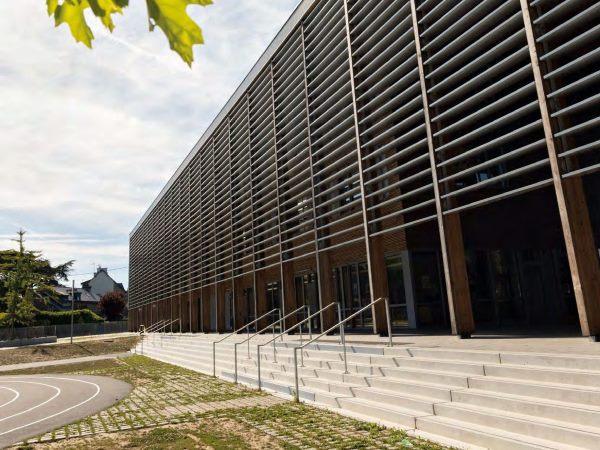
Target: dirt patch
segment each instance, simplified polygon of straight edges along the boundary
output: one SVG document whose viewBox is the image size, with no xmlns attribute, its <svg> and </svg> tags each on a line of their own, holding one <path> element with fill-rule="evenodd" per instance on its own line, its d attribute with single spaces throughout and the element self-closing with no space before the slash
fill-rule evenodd
<svg viewBox="0 0 600 450">
<path fill-rule="evenodd" d="M 216 450 L 280 450 L 284 448 L 278 441 L 266 434 L 238 423 L 230 419 L 211 419 L 193 423 L 168 425 L 159 427 L 125 432 L 98 435 L 85 438 L 73 438 L 68 440 L 17 447 L 13 449 L 68 450 L 111 450 L 117 448 L 159 450 L 178 450 L 191 449 Z"/>
<path fill-rule="evenodd" d="M 102 340 L 94 340 L 79 342 L 72 344 L 57 344 L 32 346 L 6 350 L 0 350 L 0 366 L 5 365 L 56 360 L 97 355 L 127 352 L 137 344 L 139 337 L 133 336 L 131 337 L 117 338 Z"/>
</svg>

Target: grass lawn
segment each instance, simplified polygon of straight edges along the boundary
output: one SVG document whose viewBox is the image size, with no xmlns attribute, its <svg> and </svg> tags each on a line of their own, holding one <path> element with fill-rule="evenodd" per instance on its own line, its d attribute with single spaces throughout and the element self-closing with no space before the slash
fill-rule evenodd
<svg viewBox="0 0 600 450">
<path fill-rule="evenodd" d="M 4 350 L 0 350 L 0 366 L 6 365 L 73 358 L 87 356 L 127 352 L 137 343 L 139 337 L 133 335 L 132 337 L 116 338 L 112 338 L 104 340 L 93 340 L 78 342 L 72 344 L 55 344 L 31 346 Z"/>
<path fill-rule="evenodd" d="M 306 405 L 292 402 L 175 366 L 137 355 L 118 360 L 108 360 L 64 366 L 45 367 L 42 373 L 73 373 L 111 376 L 131 383 L 135 387 L 129 396 L 103 412 L 39 437 L 35 441 L 17 448 L 49 449 L 94 450 L 122 448 L 159 450 L 168 449 L 212 449 L 216 450 L 269 449 L 400 449 L 404 448 L 438 450 L 444 447 L 407 436 L 404 432 L 380 427 Z M 40 370 L 11 371 L 11 374 L 40 373 Z"/>
</svg>

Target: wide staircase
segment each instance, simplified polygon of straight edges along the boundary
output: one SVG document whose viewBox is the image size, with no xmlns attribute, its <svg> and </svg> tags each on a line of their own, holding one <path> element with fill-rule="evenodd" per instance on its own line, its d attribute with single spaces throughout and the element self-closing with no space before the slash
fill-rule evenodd
<svg viewBox="0 0 600 450">
<path fill-rule="evenodd" d="M 463 448 L 520 449 L 600 449 L 600 357 L 414 347 L 399 345 L 389 348 L 380 343 L 347 343 L 347 374 L 343 356 L 343 347 L 338 343 L 330 341 L 311 345 L 298 352 L 298 395 L 300 400 L 325 406 L 358 418 L 415 431 L 416 435 Z M 213 341 L 223 337 L 215 334 L 150 334 L 134 350 L 139 354 L 208 374 L 213 374 Z M 298 345 L 298 337 L 285 335 L 281 341 L 261 347 L 260 355 L 261 387 L 268 391 L 289 396 L 294 396 L 295 385 L 293 347 Z M 238 345 L 237 382 L 257 388 L 258 378 L 257 344 L 270 340 L 271 335 L 257 335 L 252 339 L 249 351 L 246 343 Z M 215 372 L 218 377 L 231 381 L 235 380 L 234 344 L 243 340 L 247 335 L 237 335 L 215 346 Z"/>
</svg>

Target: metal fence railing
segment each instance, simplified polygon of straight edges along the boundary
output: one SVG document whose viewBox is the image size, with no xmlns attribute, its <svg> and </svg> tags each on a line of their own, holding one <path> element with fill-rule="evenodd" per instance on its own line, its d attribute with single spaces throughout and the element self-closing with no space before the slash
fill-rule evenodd
<svg viewBox="0 0 600 450">
<path fill-rule="evenodd" d="M 25 327 L 12 329 L 8 328 L 0 328 L 0 341 L 16 339 L 23 339 L 38 338 L 50 336 L 55 336 L 58 338 L 69 337 L 71 334 L 71 324 L 62 324 L 60 325 L 52 325 L 29 327 Z M 126 321 L 120 321 L 97 323 L 77 323 L 73 325 L 73 336 L 99 335 L 126 332 L 128 331 L 128 322 Z"/>
</svg>

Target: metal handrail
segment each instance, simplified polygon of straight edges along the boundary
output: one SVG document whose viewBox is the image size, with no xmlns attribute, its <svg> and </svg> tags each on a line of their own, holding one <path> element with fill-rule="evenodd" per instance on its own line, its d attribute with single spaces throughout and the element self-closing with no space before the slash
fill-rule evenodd
<svg viewBox="0 0 600 450">
<path fill-rule="evenodd" d="M 165 319 L 159 320 L 161 321 L 156 322 L 146 329 L 144 326 L 144 332 L 147 333 L 151 332 L 155 332 L 156 327 L 160 326 L 162 324 L 168 321 Z"/>
<path fill-rule="evenodd" d="M 234 380 L 236 384 L 238 378 L 237 373 L 238 373 L 237 366 L 237 346 L 246 343 L 248 344 L 248 358 L 250 358 L 250 340 L 257 335 L 267 330 L 268 329 L 272 328 L 273 332 L 273 336 L 275 337 L 275 324 L 284 322 L 283 321 L 287 318 L 297 313 L 301 310 L 307 307 L 307 305 L 303 305 L 290 313 L 283 317 L 280 317 L 278 321 L 272 323 L 245 340 L 234 344 L 234 362 L 235 376 Z"/>
<path fill-rule="evenodd" d="M 297 351 L 302 349 L 339 327 L 340 329 L 340 333 L 343 333 L 344 324 L 355 317 L 382 300 L 385 302 L 387 320 L 388 336 L 389 339 L 388 346 L 392 347 L 393 344 L 391 326 L 391 320 L 390 315 L 389 302 L 388 298 L 382 297 L 370 302 L 370 303 L 322 333 L 318 336 L 312 339 L 306 343 L 296 347 L 294 347 L 294 366 L 295 388 L 294 396 L 295 401 L 299 401 L 299 388 L 298 365 Z M 345 374 L 349 373 L 348 372 L 346 343 L 344 338 L 342 343 L 343 349 L 345 369 Z"/>
<path fill-rule="evenodd" d="M 165 323 L 161 326 L 152 332 L 158 333 L 168 327 L 173 325 L 175 323 L 180 321 L 180 318 L 177 318 L 169 322 L 168 319 L 166 322 L 168 323 Z M 181 331 L 181 326 L 180 328 L 180 333 Z"/>
<path fill-rule="evenodd" d="M 261 367 L 260 360 L 261 362 L 260 348 L 273 342 L 273 350 L 274 362 L 276 362 L 276 350 L 275 343 L 278 338 L 284 334 L 288 333 L 296 328 L 300 327 L 300 343 L 302 344 L 303 340 L 302 333 L 302 324 L 308 321 L 309 335 L 309 340 L 312 340 L 312 329 L 311 322 L 313 318 L 319 315 L 324 311 L 335 305 L 338 307 L 338 315 L 341 314 L 341 308 L 340 303 L 330 303 L 310 316 L 310 306 L 306 305 L 309 316 L 296 324 L 279 335 L 266 342 L 257 345 L 257 360 L 258 382 L 258 389 L 261 390 Z"/>
<path fill-rule="evenodd" d="M 245 329 L 247 330 L 247 337 L 250 338 L 250 326 L 277 311 L 279 314 L 280 319 L 281 317 L 281 312 L 280 308 L 275 308 L 270 311 L 264 314 L 258 318 L 248 323 L 242 327 L 234 331 L 221 339 L 217 341 L 212 341 L 213 371 L 213 377 L 216 377 L 216 344 L 224 341 L 234 335 Z"/>
</svg>

